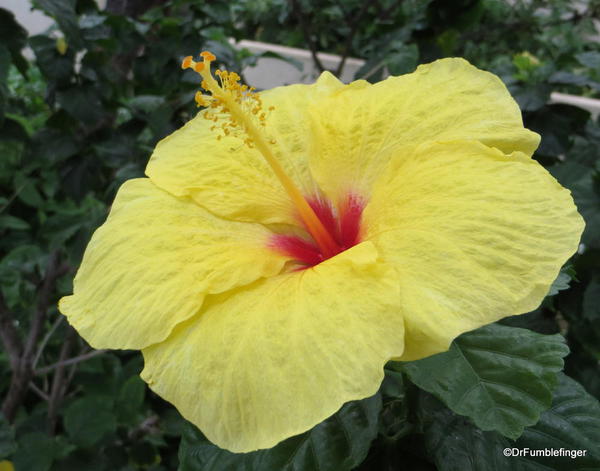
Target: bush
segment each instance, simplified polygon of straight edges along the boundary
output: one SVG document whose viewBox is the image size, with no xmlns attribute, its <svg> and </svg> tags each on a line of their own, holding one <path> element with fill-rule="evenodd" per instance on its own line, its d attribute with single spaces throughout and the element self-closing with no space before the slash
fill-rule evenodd
<svg viewBox="0 0 600 471">
<path fill-rule="evenodd" d="M 56 19 L 50 32 L 30 37 L 7 10 L 0 9 L 0 334 L 5 349 L 0 354 L 0 390 L 5 418 L 0 423 L 0 458 L 12 461 L 18 471 L 89 470 L 352 469 L 484 470 L 515 469 L 515 462 L 501 457 L 504 447 L 588 449 L 587 458 L 546 460 L 530 458 L 522 469 L 600 469 L 600 407 L 594 398 L 600 398 L 600 127 L 587 110 L 551 102 L 550 93 L 557 91 L 592 97 L 600 95 L 600 52 L 593 20 L 600 12 L 598 2 L 469 0 L 346 1 L 308 0 L 163 1 L 128 16 L 98 9 L 93 0 L 37 0 L 34 6 Z M 542 305 L 535 311 L 462 336 L 448 353 L 403 366 L 390 362 L 381 391 L 375 397 L 346 405 L 335 418 L 272 449 L 245 456 L 234 455 L 214 447 L 169 404 L 148 391 L 138 376 L 143 364 L 140 353 L 92 351 L 56 310 L 57 298 L 71 292 L 71 282 L 91 233 L 103 222 L 119 185 L 129 178 L 140 177 L 155 143 L 193 117 L 196 80 L 180 70 L 181 56 L 202 49 L 212 50 L 226 68 L 240 72 L 258 57 L 232 48 L 227 39 L 254 39 L 367 59 L 356 77 L 378 82 L 384 75 L 409 73 L 420 63 L 457 55 L 501 76 L 522 108 L 525 126 L 543 135 L 536 157 L 572 194 L 587 224 L 580 251 L 566 265 Z M 449 364 L 460 369 L 460 358 L 450 356 L 478 346 L 487 352 L 489 362 L 471 365 L 476 372 L 495 364 L 495 355 L 514 354 L 528 360 L 523 382 L 537 367 L 544 380 L 538 391 L 554 401 L 552 411 L 538 411 L 542 418 L 521 435 L 459 408 L 442 383 L 434 383 L 423 372 L 438 371 L 441 378 Z M 535 355 L 540 334 L 563 334 L 569 347 L 562 373 Z M 560 335 L 550 339 L 557 359 L 566 354 Z M 515 394 L 509 407 L 540 399 Z M 30 62 L 21 53 L 28 46 L 35 56 Z M 540 440 L 542 433 L 555 437 L 557 442 Z M 502 340 L 491 350 L 489 338 Z"/>
</svg>

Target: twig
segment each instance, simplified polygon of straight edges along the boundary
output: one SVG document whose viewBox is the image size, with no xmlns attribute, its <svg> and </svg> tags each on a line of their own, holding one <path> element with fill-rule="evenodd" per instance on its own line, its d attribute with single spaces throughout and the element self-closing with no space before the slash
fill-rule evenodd
<svg viewBox="0 0 600 471">
<path fill-rule="evenodd" d="M 290 0 L 292 8 L 295 12 L 297 16 L 306 41 L 309 47 L 312 57 L 314 64 L 316 65 L 320 72 L 322 72 L 326 70 L 322 63 L 318 57 L 317 52 L 317 48 L 312 38 L 309 26 L 306 22 L 303 14 L 297 0 Z"/>
<path fill-rule="evenodd" d="M 66 334 L 65 339 L 60 351 L 58 365 L 54 374 L 52 386 L 49 398 L 48 411 L 48 431 L 50 435 L 54 435 L 56 428 L 58 411 L 68 387 L 68 380 L 65 376 L 65 367 L 64 362 L 70 353 L 77 334 L 73 328 L 69 326 Z"/>
<path fill-rule="evenodd" d="M 33 352 L 44 324 L 48 307 L 50 303 L 50 295 L 54 289 L 56 280 L 68 271 L 69 267 L 65 264 L 59 265 L 59 255 L 56 249 L 50 256 L 48 262 L 48 267 L 39 292 L 37 306 L 27 339 L 23 354 L 26 359 L 30 358 L 33 359 Z"/>
<path fill-rule="evenodd" d="M 15 371 L 19 369 L 20 357 L 23 349 L 22 342 L 16 329 L 13 323 L 14 316 L 10 312 L 5 302 L 2 292 L 0 290 L 0 339 L 9 357 L 10 366 L 12 371 Z"/>
<path fill-rule="evenodd" d="M 57 319 L 52 326 L 45 336 L 40 344 L 36 354 L 33 360 L 32 368 L 35 369 L 47 344 L 49 340 L 60 324 L 64 321 L 65 317 L 61 315 Z"/>
<path fill-rule="evenodd" d="M 342 58 L 337 67 L 334 74 L 339 77 L 344 67 L 349 53 L 353 38 L 356 33 L 359 23 L 363 16 L 366 12 L 370 4 L 370 0 L 364 0 L 361 8 L 357 14 L 351 20 L 348 24 L 350 31 L 346 39 L 342 55 Z"/>
<path fill-rule="evenodd" d="M 372 68 L 367 72 L 360 77 L 360 79 L 365 80 L 366 80 L 374 74 L 382 67 L 385 65 L 385 59 L 380 61 Z"/>
<path fill-rule="evenodd" d="M 11 359 L 12 374 L 9 389 L 2 405 L 2 411 L 9 422 L 13 422 L 17 409 L 21 404 L 33 374 L 32 367 L 35 347 L 42 331 L 51 297 L 55 287 L 56 280 L 70 269 L 67 264 L 59 265 L 59 253 L 56 249 L 49 257 L 46 270 L 37 298 L 37 303 L 26 341 L 20 352 L 18 359 L 14 359 L 15 340 L 19 338 L 16 334 L 16 329 L 8 327 L 7 336 L 4 332 L 4 327 L 12 324 L 8 311 L 3 312 L 5 306 L 1 306 L 2 330 L 2 336 L 3 342 L 8 341 L 9 348 L 14 350 L 10 355 Z"/>
<path fill-rule="evenodd" d="M 56 363 L 39 369 L 35 371 L 35 375 L 43 375 L 55 369 L 66 366 L 76 364 L 81 362 L 103 354 L 109 350 L 96 350 L 85 354 L 62 361 Z"/>
<path fill-rule="evenodd" d="M 40 398 L 46 401 L 49 401 L 49 396 L 43 391 L 39 388 L 37 386 L 33 381 L 30 381 L 29 386 L 29 388 L 33 390 Z"/>
</svg>

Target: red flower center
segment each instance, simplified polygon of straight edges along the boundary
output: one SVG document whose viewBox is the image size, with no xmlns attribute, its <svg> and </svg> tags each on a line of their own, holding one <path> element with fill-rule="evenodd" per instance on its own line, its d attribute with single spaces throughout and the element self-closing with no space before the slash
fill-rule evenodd
<svg viewBox="0 0 600 471">
<path fill-rule="evenodd" d="M 336 244 L 332 251 L 324 252 L 311 236 L 305 237 L 281 234 L 274 235 L 271 241 L 271 246 L 279 252 L 291 257 L 300 264 L 302 268 L 309 268 L 350 248 L 361 241 L 361 217 L 365 205 L 363 199 L 353 194 L 348 194 L 337 207 L 335 212 L 332 205 L 329 201 L 319 198 L 306 198 L 308 203 L 321 223 Z"/>
</svg>

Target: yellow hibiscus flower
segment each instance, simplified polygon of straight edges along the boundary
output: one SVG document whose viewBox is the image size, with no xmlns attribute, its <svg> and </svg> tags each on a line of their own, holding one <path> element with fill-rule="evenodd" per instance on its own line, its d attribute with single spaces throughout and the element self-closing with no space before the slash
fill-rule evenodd
<svg viewBox="0 0 600 471">
<path fill-rule="evenodd" d="M 2 461 L 0 461 L 0 471 L 14 471 L 14 467 L 12 463 L 12 462 L 4 460 Z"/>
<path fill-rule="evenodd" d="M 74 294 L 61 299 L 60 309 L 82 336 L 97 348 L 141 349 L 146 363 L 142 376 L 156 393 L 172 403 L 216 445 L 239 453 L 269 447 L 324 420 L 347 402 L 375 394 L 383 378 L 383 365 L 391 359 L 414 360 L 447 350 L 455 336 L 501 318 L 535 309 L 544 297 L 561 266 L 576 249 L 584 225 L 569 194 L 531 157 L 540 137 L 523 127 L 520 110 L 500 80 L 460 59 L 444 59 L 418 68 L 414 73 L 372 84 L 360 80 L 345 86 L 326 71 L 313 85 L 292 85 L 258 93 L 239 84 L 237 75 L 218 70 L 218 81 L 211 74 L 212 53 L 203 53 L 202 63 L 186 58 L 183 64 L 202 74 L 202 87 L 213 94 L 196 96 L 207 109 L 157 145 L 146 171 L 148 178 L 129 180 L 119 190 L 107 221 L 94 233 L 74 282 Z"/>
</svg>

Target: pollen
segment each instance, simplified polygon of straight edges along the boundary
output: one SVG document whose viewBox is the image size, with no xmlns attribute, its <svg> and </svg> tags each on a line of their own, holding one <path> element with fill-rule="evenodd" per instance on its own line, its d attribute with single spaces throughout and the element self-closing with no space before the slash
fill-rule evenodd
<svg viewBox="0 0 600 471">
<path fill-rule="evenodd" d="M 183 58 L 182 69 L 190 68 L 201 76 L 201 86 L 209 95 L 198 92 L 195 97 L 197 105 L 206 108 L 201 113 L 205 119 L 212 122 L 211 131 L 218 133 L 216 138 L 219 142 L 225 138 L 235 137 L 242 140 L 249 149 L 254 149 L 260 153 L 290 197 L 296 208 L 305 227 L 317 244 L 322 254 L 327 258 L 339 252 L 338 247 L 332 236 L 326 229 L 295 183 L 285 172 L 272 148 L 277 142 L 267 134 L 267 124 L 269 115 L 275 108 L 271 105 L 265 112 L 263 102 L 258 92 L 253 88 L 241 83 L 241 77 L 235 72 L 217 69 L 213 75 L 211 71 L 211 63 L 217 59 L 211 52 L 204 51 L 199 54 L 203 61 L 197 62 L 190 56 Z"/>
<path fill-rule="evenodd" d="M 212 74 L 210 64 L 216 60 L 215 55 L 207 51 L 200 52 L 201 61 L 195 61 L 192 56 L 185 57 L 182 62 L 182 69 L 192 69 L 202 77 L 201 87 L 211 94 L 205 94 L 198 90 L 195 96 L 196 106 L 208 108 L 202 112 L 204 118 L 215 123 L 219 123 L 219 127 L 211 126 L 220 135 L 219 140 L 224 137 L 231 136 L 240 137 L 250 148 L 256 137 L 253 132 L 249 132 L 250 127 L 248 121 L 256 120 L 254 127 L 265 128 L 268 116 L 275 108 L 271 105 L 267 111 L 263 110 L 262 100 L 254 88 L 241 83 L 241 78 L 236 72 L 218 69 Z M 232 116 L 228 121 L 226 116 Z M 268 143 L 273 139 L 267 139 Z"/>
</svg>

